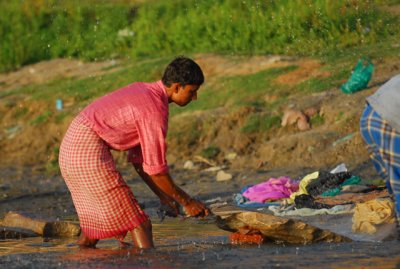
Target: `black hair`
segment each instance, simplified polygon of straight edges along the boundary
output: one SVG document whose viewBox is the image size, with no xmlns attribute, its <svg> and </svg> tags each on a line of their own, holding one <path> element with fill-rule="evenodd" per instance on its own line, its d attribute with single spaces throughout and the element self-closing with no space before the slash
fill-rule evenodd
<svg viewBox="0 0 400 269">
<path fill-rule="evenodd" d="M 197 63 L 190 59 L 183 56 L 179 56 L 173 60 L 166 68 L 163 75 L 162 80 L 163 84 L 169 87 L 174 83 L 179 83 L 183 86 L 190 84 L 195 85 L 201 85 L 204 81 L 204 76 L 202 71 L 200 67 Z"/>
</svg>

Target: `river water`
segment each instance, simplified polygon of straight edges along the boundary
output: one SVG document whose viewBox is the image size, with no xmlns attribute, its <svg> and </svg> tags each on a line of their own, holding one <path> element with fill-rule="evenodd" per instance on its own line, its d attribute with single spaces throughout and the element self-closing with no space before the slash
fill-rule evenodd
<svg viewBox="0 0 400 269">
<path fill-rule="evenodd" d="M 10 240 L 0 241 L 0 268 L 247 268 L 381 268 L 400 268 L 400 241 L 376 242 L 323 243 L 307 245 L 294 245 L 288 246 L 269 243 L 260 245 L 230 245 L 229 240 L 229 233 L 218 228 L 213 224 L 189 220 L 167 219 L 162 223 L 153 223 L 153 229 L 156 248 L 151 250 L 140 251 L 133 249 L 120 249 L 117 240 L 101 240 L 96 249 L 79 249 L 74 243 L 76 239 L 45 239 L 37 237 L 18 240 Z M 131 241 L 128 236 L 127 241 Z"/>
</svg>

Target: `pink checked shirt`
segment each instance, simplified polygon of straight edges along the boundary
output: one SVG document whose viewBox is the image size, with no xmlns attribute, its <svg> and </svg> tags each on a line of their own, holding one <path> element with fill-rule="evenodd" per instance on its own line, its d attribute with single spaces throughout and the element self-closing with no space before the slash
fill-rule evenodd
<svg viewBox="0 0 400 269">
<path fill-rule="evenodd" d="M 144 171 L 151 175 L 155 174 L 168 172 L 168 168 L 166 160 L 166 137 L 168 125 L 168 116 L 169 110 L 167 93 L 161 81 L 151 83 L 144 83 L 140 82 L 131 84 L 108 94 L 96 100 L 83 110 L 81 114 L 86 117 L 90 124 L 92 129 L 105 141 L 110 148 L 117 150 L 130 150 L 128 157 L 133 163 L 142 163 Z"/>
</svg>

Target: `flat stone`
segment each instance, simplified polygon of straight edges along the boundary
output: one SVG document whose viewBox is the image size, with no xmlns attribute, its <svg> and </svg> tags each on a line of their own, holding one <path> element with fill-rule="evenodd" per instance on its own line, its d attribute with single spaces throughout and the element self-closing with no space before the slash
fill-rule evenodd
<svg viewBox="0 0 400 269">
<path fill-rule="evenodd" d="M 240 207 L 228 204 L 220 204 L 216 203 L 218 204 L 211 204 L 209 207 L 214 215 L 222 218 L 223 219 L 227 218 L 237 213 L 248 212 L 248 210 Z"/>
<path fill-rule="evenodd" d="M 52 221 L 40 219 L 35 219 L 24 213 L 8 212 L 2 222 L 3 227 L 4 226 L 15 228 L 20 228 L 24 229 L 29 230 L 39 235 L 46 237 L 72 237 L 80 235 L 80 229 L 79 225 L 73 223 L 62 221 Z"/>
<path fill-rule="evenodd" d="M 342 242 L 351 241 L 349 238 L 339 235 L 327 230 L 323 230 L 310 225 L 298 220 L 284 218 L 262 213 L 249 211 L 243 212 L 234 213 L 227 217 L 225 211 L 223 217 L 217 217 L 217 224 L 219 228 L 226 230 L 245 234 L 252 233 L 258 233 L 265 237 L 264 242 L 270 241 L 287 243 L 292 244 L 306 244 L 320 242 Z"/>
</svg>

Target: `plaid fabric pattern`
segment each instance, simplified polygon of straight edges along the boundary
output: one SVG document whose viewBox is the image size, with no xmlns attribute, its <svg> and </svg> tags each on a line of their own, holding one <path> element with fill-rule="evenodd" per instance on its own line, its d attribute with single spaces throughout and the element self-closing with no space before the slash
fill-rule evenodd
<svg viewBox="0 0 400 269">
<path fill-rule="evenodd" d="M 367 148 L 374 165 L 377 171 L 383 178 L 387 180 L 387 184 L 389 191 L 395 196 L 397 217 L 400 218 L 400 133 L 394 129 L 383 119 L 375 112 L 371 106 L 367 104 L 365 108 L 360 121 L 361 133 L 364 140 L 367 144 Z"/>
<path fill-rule="evenodd" d="M 82 116 L 78 116 L 71 124 L 63 140 L 60 148 L 59 163 L 62 175 L 71 193 L 72 199 L 79 217 L 81 228 L 88 238 L 99 239 L 112 237 L 123 238 L 127 232 L 133 229 L 149 219 L 145 212 L 141 209 L 132 192 L 116 169 L 114 161 L 110 151 L 108 147 L 98 135 L 88 127 L 89 122 Z"/>
</svg>

